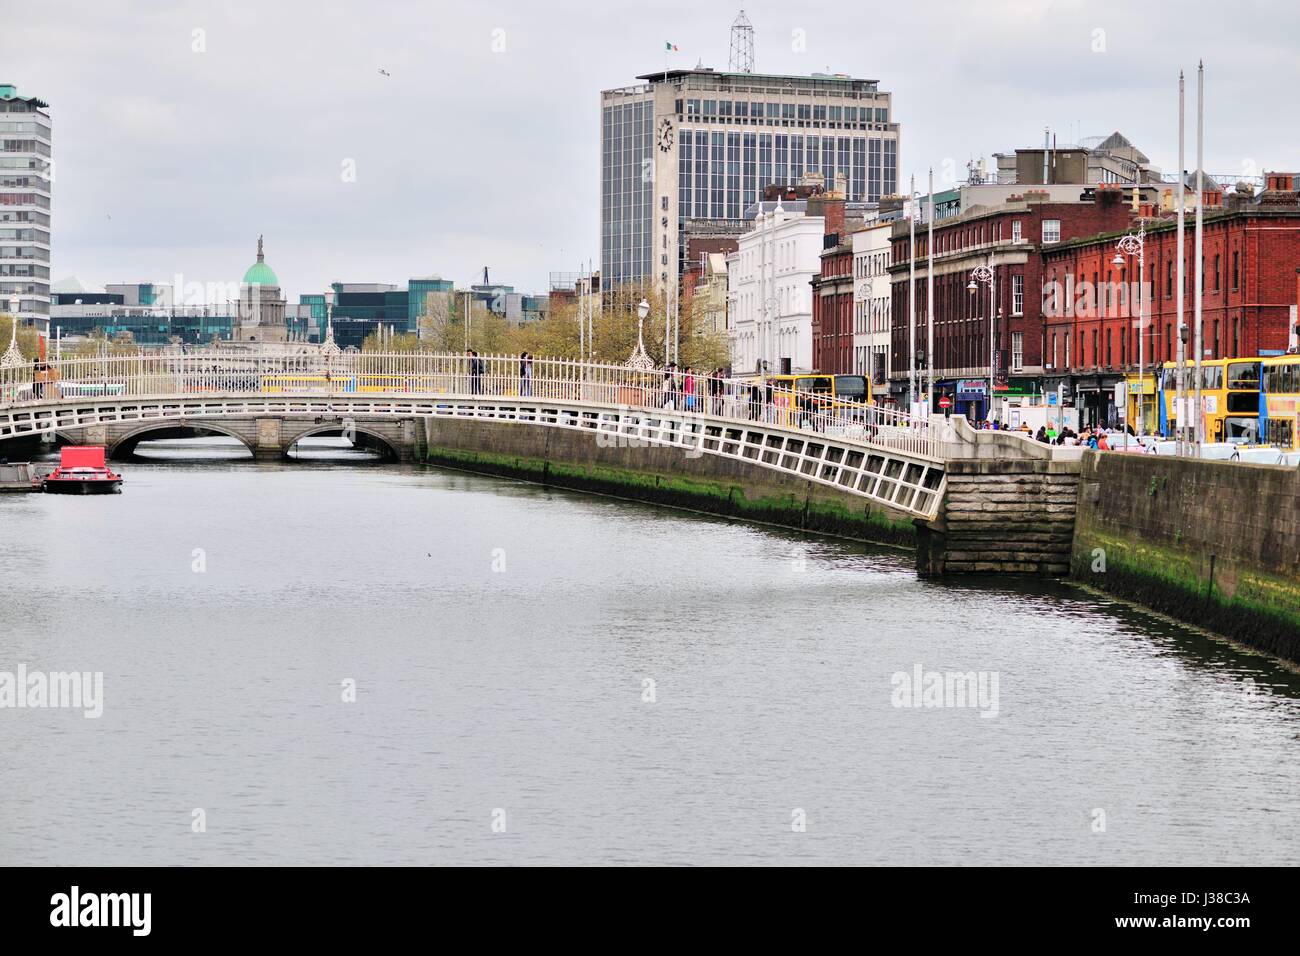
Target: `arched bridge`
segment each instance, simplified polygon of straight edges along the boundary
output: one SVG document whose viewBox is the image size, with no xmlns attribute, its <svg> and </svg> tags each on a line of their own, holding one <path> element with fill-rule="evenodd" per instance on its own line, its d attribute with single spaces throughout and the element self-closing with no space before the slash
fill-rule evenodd
<svg viewBox="0 0 1300 956">
<path fill-rule="evenodd" d="M 0 442 L 21 437 L 61 435 L 72 441 L 106 444 L 111 454 L 126 453 L 149 434 L 184 428 L 230 435 L 243 442 L 257 457 L 280 457 L 299 439 L 318 433 L 360 436 L 404 459 L 412 455 L 421 418 L 453 417 L 591 431 L 594 440 L 679 448 L 685 453 L 736 459 L 822 484 L 928 520 L 938 513 L 945 486 L 944 442 L 931 420 L 812 392 L 792 392 L 745 381 L 563 360 L 531 360 L 524 368 L 518 357 L 471 358 L 440 353 L 330 353 L 309 345 L 300 352 L 254 353 L 218 349 L 80 358 L 0 369 Z"/>
</svg>

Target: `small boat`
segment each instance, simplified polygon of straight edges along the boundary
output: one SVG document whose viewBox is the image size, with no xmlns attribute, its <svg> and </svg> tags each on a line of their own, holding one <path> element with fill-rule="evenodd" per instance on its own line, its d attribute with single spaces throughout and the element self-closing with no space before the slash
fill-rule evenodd
<svg viewBox="0 0 1300 956">
<path fill-rule="evenodd" d="M 43 489 L 46 493 L 69 494 L 103 494 L 120 493 L 123 478 L 105 465 L 105 450 L 103 446 L 70 446 L 60 449 L 60 465 L 44 479 Z"/>
</svg>

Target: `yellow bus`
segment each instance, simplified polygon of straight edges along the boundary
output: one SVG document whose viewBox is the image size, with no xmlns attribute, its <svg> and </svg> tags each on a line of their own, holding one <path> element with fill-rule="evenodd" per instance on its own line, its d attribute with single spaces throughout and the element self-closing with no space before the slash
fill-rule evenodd
<svg viewBox="0 0 1300 956">
<path fill-rule="evenodd" d="M 1259 414 L 1261 434 L 1265 443 L 1289 450 L 1300 449 L 1300 354 L 1261 358 L 1261 386 Z"/>
<path fill-rule="evenodd" d="M 774 395 L 773 404 L 779 409 L 790 409 L 783 414 L 778 412 L 780 422 L 783 417 L 787 424 L 795 421 L 801 408 L 805 411 L 831 412 L 850 408 L 855 405 L 872 405 L 871 391 L 864 375 L 817 373 L 813 372 L 769 376 L 768 381 L 779 391 Z"/>
<path fill-rule="evenodd" d="M 1205 441 L 1257 444 L 1262 433 L 1260 425 L 1260 358 L 1244 358 L 1204 360 L 1201 365 L 1201 387 Z M 1177 365 L 1172 361 L 1163 364 L 1160 384 L 1160 429 L 1163 434 L 1172 435 L 1177 423 Z M 1194 364 L 1189 361 L 1185 367 L 1185 386 L 1189 403 L 1194 402 L 1196 385 Z"/>
</svg>

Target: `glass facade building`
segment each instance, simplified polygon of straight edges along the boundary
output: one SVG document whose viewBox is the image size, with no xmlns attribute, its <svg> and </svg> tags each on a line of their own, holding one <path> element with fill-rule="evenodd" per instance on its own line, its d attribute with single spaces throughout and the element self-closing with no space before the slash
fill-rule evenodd
<svg viewBox="0 0 1300 956">
<path fill-rule="evenodd" d="M 842 179 L 847 201 L 874 203 L 897 192 L 900 128 L 892 117 L 891 94 L 879 90 L 877 81 L 821 73 L 806 77 L 720 72 L 700 69 L 643 75 L 644 85 L 603 91 L 601 109 L 601 268 L 610 286 L 645 282 L 661 288 L 673 288 L 685 264 L 684 226 L 687 220 L 739 221 L 768 185 L 797 185 L 809 173 L 819 173 L 829 191 Z"/>
<path fill-rule="evenodd" d="M 47 103 L 34 97 L 19 96 L 14 86 L 0 82 L 0 310 L 9 312 L 11 295 L 19 296 L 19 315 L 29 324 L 35 325 L 43 332 L 47 331 L 51 305 L 50 287 L 51 125 Z"/>
</svg>

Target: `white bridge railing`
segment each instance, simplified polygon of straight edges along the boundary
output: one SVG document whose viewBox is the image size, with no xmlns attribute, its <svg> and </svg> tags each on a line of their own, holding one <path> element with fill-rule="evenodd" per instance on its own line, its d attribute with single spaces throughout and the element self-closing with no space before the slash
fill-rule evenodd
<svg viewBox="0 0 1300 956">
<path fill-rule="evenodd" d="M 943 459 L 942 443 L 930 421 L 895 410 L 813 392 L 776 387 L 769 383 L 676 370 L 672 372 L 542 358 L 523 361 L 517 356 L 470 357 L 456 354 L 347 352 L 329 356 L 314 348 L 301 354 L 258 354 L 216 348 L 184 353 L 167 352 L 70 358 L 0 369 L 0 409 L 50 405 L 71 401 L 171 396 L 198 398 L 251 395 L 358 398 L 386 395 L 490 401 L 492 396 L 578 401 L 611 406 L 656 409 L 736 421 L 750 421 L 826 434 L 935 460 Z"/>
</svg>

